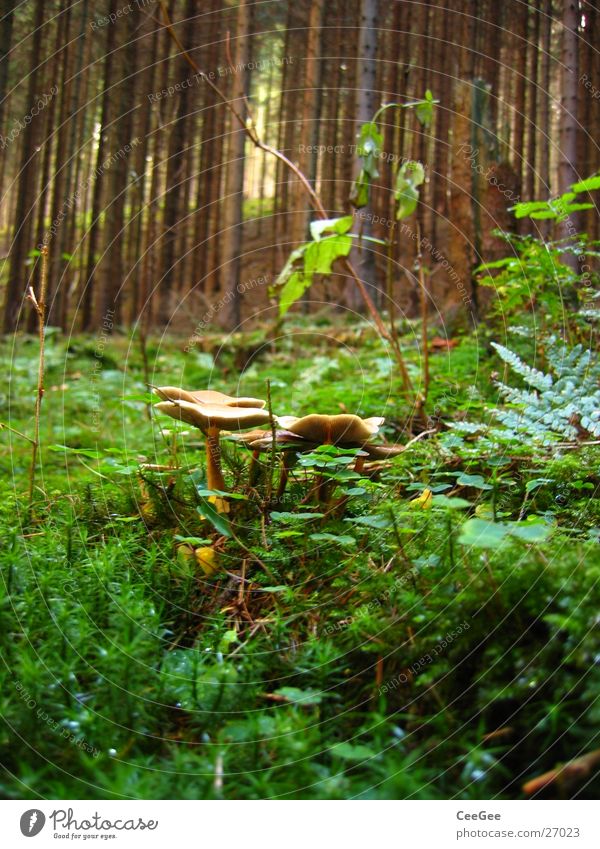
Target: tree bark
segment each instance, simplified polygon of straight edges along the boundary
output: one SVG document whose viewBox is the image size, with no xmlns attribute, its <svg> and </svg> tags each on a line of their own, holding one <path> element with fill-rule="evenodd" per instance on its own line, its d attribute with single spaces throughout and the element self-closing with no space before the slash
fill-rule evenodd
<svg viewBox="0 0 600 849">
<path fill-rule="evenodd" d="M 223 287 L 223 298 L 225 307 L 222 317 L 217 316 L 227 329 L 232 330 L 239 325 L 241 318 L 241 295 L 237 287 L 241 277 L 241 256 L 243 241 L 244 161 L 246 135 L 244 131 L 231 116 L 227 168 L 226 173 L 222 239 Z M 240 0 L 238 8 L 234 60 L 234 66 L 231 70 L 232 77 L 231 98 L 236 111 L 246 120 L 247 113 L 246 98 L 248 91 L 248 73 L 247 68 L 249 53 L 250 6 L 247 0 Z"/>
<path fill-rule="evenodd" d="M 181 273 L 180 257 L 175 256 L 179 229 L 185 226 L 185 211 L 183 207 L 182 200 L 186 160 L 186 132 L 192 89 L 189 85 L 178 94 L 177 108 L 169 143 L 168 154 L 163 229 L 163 273 L 161 277 L 160 289 L 159 322 L 163 325 L 167 324 L 175 308 L 173 301 L 176 285 L 177 275 Z M 187 0 L 185 11 L 186 22 L 182 29 L 182 42 L 188 52 L 193 46 L 193 21 L 196 5 L 195 0 Z M 177 62 L 177 80 L 185 80 L 190 74 L 190 67 L 182 55 Z"/>
<path fill-rule="evenodd" d="M 355 115 L 355 135 L 357 140 L 362 125 L 371 121 L 379 105 L 376 88 L 377 50 L 378 36 L 377 32 L 379 4 L 378 0 L 361 0 L 361 7 L 357 67 Z M 377 290 L 375 259 L 372 246 L 367 240 L 362 242 L 351 250 L 351 260 L 361 279 L 372 292 Z M 355 212 L 356 230 L 364 237 L 372 237 L 372 202 L 360 211 L 360 215 Z M 354 285 L 351 290 L 350 302 L 353 310 L 362 311 L 364 307 L 360 294 Z M 355 155 L 354 178 L 358 176 L 360 164 Z"/>
<path fill-rule="evenodd" d="M 94 312 L 96 278 L 98 271 L 98 251 L 101 241 L 101 221 L 102 199 L 105 182 L 103 165 L 106 154 L 111 108 L 111 89 L 115 64 L 113 54 L 116 36 L 116 27 L 112 25 L 106 27 L 106 43 L 103 67 L 103 87 L 98 144 L 92 194 L 91 217 L 88 239 L 88 253 L 82 300 L 81 326 L 83 331 L 88 331 L 92 328 Z M 116 0 L 111 0 L 111 11 L 115 12 L 117 4 Z"/>
<path fill-rule="evenodd" d="M 32 117 L 25 125 L 20 137 L 21 155 L 16 205 L 13 230 L 13 241 L 10 253 L 9 275 L 5 299 L 3 329 L 5 333 L 11 333 L 16 329 L 23 300 L 28 284 L 29 274 L 26 262 L 29 251 L 33 247 L 31 240 L 35 202 L 36 177 L 39 170 L 38 162 L 39 156 L 36 147 L 41 119 L 39 115 Z M 34 14 L 29 81 L 27 95 L 27 105 L 30 110 L 37 102 L 45 81 L 41 79 L 38 71 L 42 45 L 42 30 L 44 18 L 44 0 L 36 0 Z"/>
</svg>

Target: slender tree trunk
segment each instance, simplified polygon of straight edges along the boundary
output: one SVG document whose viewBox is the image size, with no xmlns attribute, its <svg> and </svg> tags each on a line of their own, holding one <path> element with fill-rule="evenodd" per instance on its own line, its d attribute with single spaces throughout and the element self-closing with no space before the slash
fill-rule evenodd
<svg viewBox="0 0 600 849">
<path fill-rule="evenodd" d="M 188 86 L 178 94 L 177 108 L 171 132 L 168 153 L 163 229 L 163 273 L 161 277 L 161 288 L 159 322 L 163 325 L 167 324 L 175 308 L 173 301 L 176 286 L 177 276 L 182 272 L 176 250 L 179 229 L 185 226 L 182 200 L 186 160 L 186 129 L 192 89 Z M 182 42 L 185 49 L 189 51 L 193 46 L 193 23 L 196 4 L 193 0 L 187 0 L 185 11 L 186 22 L 182 30 Z M 190 67 L 182 55 L 177 62 L 177 80 L 183 80 L 190 76 Z"/>
<path fill-rule="evenodd" d="M 3 329 L 5 333 L 11 333 L 16 329 L 20 311 L 28 283 L 27 256 L 32 247 L 31 238 L 34 223 L 33 214 L 35 199 L 36 177 L 39 171 L 39 153 L 36 148 L 41 118 L 39 114 L 26 123 L 20 137 L 21 155 L 16 205 L 13 230 L 13 241 L 10 253 L 9 275 L 5 299 Z M 42 29 L 44 18 L 44 0 L 36 0 L 34 15 L 30 65 L 31 69 L 27 93 L 27 103 L 30 109 L 37 103 L 46 81 L 42 80 L 38 71 L 42 47 Z"/>
<path fill-rule="evenodd" d="M 551 136 L 550 93 L 550 76 L 552 20 L 552 0 L 543 0 L 543 12 L 541 18 L 540 74 L 541 80 L 540 106 L 538 132 L 540 133 L 539 158 L 540 188 L 540 198 L 545 199 L 551 196 L 553 189 L 551 185 L 550 166 L 550 140 Z M 551 228 L 550 222 L 542 220 L 539 226 L 540 233 L 543 238 L 548 238 Z"/>
<path fill-rule="evenodd" d="M 531 57 L 528 110 L 528 140 L 526 162 L 525 200 L 534 200 L 536 196 L 536 143 L 539 131 L 537 120 L 538 108 L 539 66 L 540 52 L 539 48 L 540 26 L 540 10 L 539 5 L 542 0 L 537 0 L 532 4 L 534 19 L 530 53 Z"/>
<path fill-rule="evenodd" d="M 361 125 L 372 119 L 379 105 L 376 90 L 376 64 L 378 32 L 377 34 L 379 6 L 378 0 L 361 0 L 355 116 L 355 133 L 357 141 Z M 351 260 L 359 275 L 368 288 L 372 290 L 376 289 L 376 269 L 372 245 L 367 241 L 363 241 L 351 251 Z M 356 222 L 357 230 L 365 237 L 372 237 L 372 206 L 370 202 L 361 212 Z M 361 296 L 356 287 L 352 287 L 351 304 L 353 309 L 362 311 L 364 307 Z M 357 160 L 354 176 L 358 176 L 359 165 Z"/>
<path fill-rule="evenodd" d="M 77 50 L 72 53 L 73 62 L 69 63 L 69 75 L 73 77 L 71 88 L 71 100 L 69 110 L 69 133 L 66 156 L 69 165 L 66 191 L 67 197 L 71 198 L 78 192 L 81 169 L 81 158 L 79 147 L 81 124 L 79 114 L 81 95 L 85 74 L 83 58 L 86 41 L 86 29 L 88 25 L 88 10 L 89 0 L 83 0 L 80 15 L 79 35 L 77 41 Z M 76 262 L 74 246 L 78 215 L 80 211 L 80 204 L 78 200 L 73 205 L 60 234 L 60 256 L 62 285 L 56 311 L 59 326 L 65 331 L 67 324 L 67 314 L 71 294 L 75 290 L 76 276 Z M 72 259 L 65 259 L 68 255 Z"/>
<path fill-rule="evenodd" d="M 559 140 L 560 155 L 559 166 L 559 190 L 562 194 L 567 191 L 570 185 L 578 180 L 577 155 L 577 114 L 578 70 L 578 31 L 579 21 L 578 0 L 564 0 L 561 63 L 561 102 Z M 578 231 L 579 217 L 575 214 L 571 214 L 560 228 L 560 235 L 564 238 L 573 238 Z M 578 272 L 578 260 L 574 253 L 566 253 L 562 261 L 574 271 Z"/>
<path fill-rule="evenodd" d="M 14 11 L 16 7 L 16 0 L 6 0 L 5 4 L 4 13 L 0 22 L 0 136 L 6 136 L 4 121 L 6 106 L 9 62 L 8 57 L 11 49 L 14 15 Z M 4 177 L 6 158 L 6 153 L 0 156 L 0 199 L 3 195 Z"/>
<path fill-rule="evenodd" d="M 577 0 L 564 0 L 562 43 L 561 102 L 559 143 L 560 151 L 559 174 L 559 192 L 566 192 L 569 186 L 578 180 L 577 157 L 577 104 L 578 82 L 578 28 L 579 16 Z"/>
<path fill-rule="evenodd" d="M 65 30 L 62 51 L 62 67 L 60 89 L 60 107 L 58 117 L 57 147 L 54 168 L 54 177 L 52 191 L 51 218 L 53 231 L 48 244 L 48 262 L 49 272 L 47 322 L 60 327 L 61 301 L 66 296 L 64 290 L 67 284 L 62 274 L 64 263 L 62 259 L 66 222 L 73 213 L 75 202 L 69 191 L 69 178 L 74 167 L 68 145 L 71 125 L 72 58 L 74 45 L 71 41 L 72 25 L 72 5 L 65 0 Z"/>
<path fill-rule="evenodd" d="M 525 153 L 525 120 L 526 110 L 525 101 L 527 81 L 527 67 L 526 63 L 527 49 L 528 15 L 528 6 L 520 3 L 514 10 L 515 19 L 514 28 L 514 34 L 516 38 L 515 49 L 524 59 L 515 70 L 515 94 L 513 106 L 514 112 L 512 151 L 512 158 L 513 166 L 518 176 L 518 194 L 522 197 L 522 193 Z M 520 233 L 526 225 L 526 219 L 520 219 L 517 225 Z"/>
<path fill-rule="evenodd" d="M 230 123 L 228 159 L 225 183 L 225 193 L 223 215 L 223 298 L 225 302 L 225 310 L 221 321 L 230 330 L 238 326 L 241 319 L 241 298 L 238 286 L 241 275 L 241 257 L 243 238 L 244 162 L 246 134 L 234 119 Z M 248 73 L 247 68 L 249 53 L 250 7 L 247 0 L 240 0 L 238 8 L 231 99 L 236 110 L 245 119 L 247 111 L 246 106 L 246 98 L 248 91 Z"/>
<path fill-rule="evenodd" d="M 105 184 L 103 164 L 106 156 L 108 131 L 111 111 L 112 85 L 115 61 L 113 56 L 116 34 L 116 27 L 112 25 L 106 27 L 106 43 L 103 67 L 103 89 L 98 143 L 92 195 L 91 218 L 88 241 L 88 253 L 82 300 L 81 324 L 84 331 L 90 330 L 93 324 L 96 278 L 98 271 L 98 252 L 101 241 L 101 217 L 103 190 Z M 117 0 L 111 0 L 110 12 L 116 10 Z"/>
<path fill-rule="evenodd" d="M 150 39 L 150 49 L 141 75 L 139 84 L 141 107 L 138 112 L 136 128 L 140 141 L 136 148 L 134 163 L 136 178 L 131 191 L 131 214 L 135 217 L 133 245 L 133 253 L 130 260 L 131 276 L 131 292 L 129 321 L 133 324 L 137 322 L 145 306 L 146 294 L 144 290 L 143 268 L 144 227 L 149 225 L 145 207 L 147 176 L 147 160 L 150 150 L 150 136 L 153 125 L 154 112 L 147 103 L 147 94 L 155 91 L 157 49 L 159 29 L 148 15 L 145 30 L 145 36 Z M 148 31 L 148 26 L 152 26 L 152 35 Z"/>
</svg>

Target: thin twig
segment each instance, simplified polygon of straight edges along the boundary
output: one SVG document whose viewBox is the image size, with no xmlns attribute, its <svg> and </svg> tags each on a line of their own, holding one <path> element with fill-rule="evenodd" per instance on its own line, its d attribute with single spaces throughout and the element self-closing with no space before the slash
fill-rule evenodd
<svg viewBox="0 0 600 849">
<path fill-rule="evenodd" d="M 437 432 L 435 428 L 434 429 L 430 429 L 423 431 L 415 437 L 410 440 L 402 447 L 404 451 L 405 450 L 426 436 Z"/>
<path fill-rule="evenodd" d="M 33 444 L 34 440 L 30 437 L 16 429 L 4 423 L 0 422 L 0 430 L 7 430 L 23 438 Z"/>
</svg>

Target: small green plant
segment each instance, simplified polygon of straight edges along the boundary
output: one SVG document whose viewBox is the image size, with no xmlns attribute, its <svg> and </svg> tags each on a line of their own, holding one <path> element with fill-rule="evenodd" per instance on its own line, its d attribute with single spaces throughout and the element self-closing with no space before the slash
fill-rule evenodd
<svg viewBox="0 0 600 849">
<path fill-rule="evenodd" d="M 593 290 L 592 284 L 597 276 L 592 270 L 592 263 L 600 257 L 599 244 L 584 233 L 577 233 L 574 228 L 572 233 L 563 238 L 547 241 L 530 235 L 524 236 L 495 231 L 512 249 L 512 254 L 499 260 L 483 264 L 476 270 L 480 284 L 493 289 L 498 297 L 490 307 L 491 316 L 505 320 L 531 312 L 542 327 L 551 327 L 564 316 L 571 325 L 573 319 L 566 312 L 564 303 L 576 303 L 579 307 L 574 316 L 576 322 L 583 323 L 597 317 L 597 311 L 592 308 L 597 295 Z M 571 186 L 569 191 L 555 199 L 519 203 L 512 209 L 517 220 L 527 217 L 534 221 L 545 220 L 565 227 L 572 215 L 594 207 L 593 203 L 581 200 L 579 196 L 600 189 L 600 176 L 594 176 Z M 577 270 L 572 261 L 575 256 L 578 264 Z"/>
<path fill-rule="evenodd" d="M 491 343 L 501 359 L 524 381 L 528 388 L 517 388 L 499 381 L 495 384 L 505 402 L 504 406 L 492 409 L 491 413 L 500 426 L 471 423 L 452 423 L 451 427 L 464 433 L 483 431 L 490 440 L 504 443 L 533 441 L 545 445 L 562 440 L 573 441 L 583 438 L 600 437 L 600 363 L 591 351 L 578 344 L 570 349 L 557 337 L 549 337 L 544 347 L 549 370 L 543 372 L 527 364 L 513 351 L 497 343 Z"/>
</svg>

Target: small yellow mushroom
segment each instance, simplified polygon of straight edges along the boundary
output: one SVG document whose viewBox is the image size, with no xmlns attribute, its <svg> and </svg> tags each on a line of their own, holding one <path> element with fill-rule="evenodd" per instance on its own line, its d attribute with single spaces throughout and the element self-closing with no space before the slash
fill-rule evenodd
<svg viewBox="0 0 600 849">
<path fill-rule="evenodd" d="M 195 550 L 196 561 L 203 571 L 206 576 L 210 577 L 220 570 L 219 561 L 217 553 L 212 547 L 200 547 Z"/>
<path fill-rule="evenodd" d="M 409 504 L 413 509 L 421 509 L 426 510 L 432 508 L 432 503 L 433 493 L 429 488 L 425 488 L 421 494 L 415 498 L 410 501 Z"/>
</svg>

